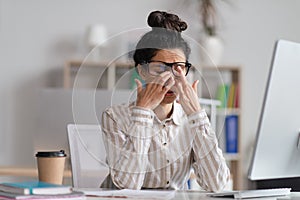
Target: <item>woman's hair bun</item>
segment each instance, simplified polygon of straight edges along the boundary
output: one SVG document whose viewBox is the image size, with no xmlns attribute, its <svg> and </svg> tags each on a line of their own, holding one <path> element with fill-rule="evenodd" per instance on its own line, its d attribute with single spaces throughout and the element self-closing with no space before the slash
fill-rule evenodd
<svg viewBox="0 0 300 200">
<path fill-rule="evenodd" d="M 153 28 L 165 28 L 169 30 L 175 30 L 173 31 L 181 32 L 187 29 L 187 23 L 181 20 L 177 15 L 170 13 L 169 13 L 162 11 L 154 11 L 150 13 L 148 17 L 148 25 Z"/>
</svg>

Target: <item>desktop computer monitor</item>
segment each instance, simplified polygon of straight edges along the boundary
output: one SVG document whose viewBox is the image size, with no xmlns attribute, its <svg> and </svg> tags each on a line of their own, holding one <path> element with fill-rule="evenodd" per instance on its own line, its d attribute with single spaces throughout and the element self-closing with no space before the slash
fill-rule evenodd
<svg viewBox="0 0 300 200">
<path fill-rule="evenodd" d="M 283 40 L 278 40 L 275 46 L 266 89 L 256 137 L 256 141 L 251 164 L 249 170 L 248 178 L 262 184 L 260 188 L 267 187 L 290 187 L 295 191 L 300 189 L 300 174 L 300 43 Z"/>
</svg>

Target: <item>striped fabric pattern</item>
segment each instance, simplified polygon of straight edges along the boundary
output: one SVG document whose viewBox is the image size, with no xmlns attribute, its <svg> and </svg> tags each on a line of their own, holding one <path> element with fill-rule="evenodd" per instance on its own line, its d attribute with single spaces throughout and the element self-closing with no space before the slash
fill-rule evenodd
<svg viewBox="0 0 300 200">
<path fill-rule="evenodd" d="M 220 191 L 226 184 L 229 179 L 230 173 L 221 151 L 218 146 L 217 139 L 214 131 L 211 126 L 205 110 L 186 116 L 179 103 L 174 103 L 173 112 L 171 117 L 162 121 L 158 119 L 153 111 L 138 107 L 133 103 L 127 105 L 119 105 L 113 106 L 105 110 L 102 115 L 102 123 L 103 139 L 107 155 L 107 163 L 110 170 L 110 178 L 114 185 L 118 188 L 140 189 L 145 188 L 182 189 L 187 189 L 187 182 L 193 169 L 197 177 L 197 181 L 204 190 L 211 191 Z"/>
</svg>

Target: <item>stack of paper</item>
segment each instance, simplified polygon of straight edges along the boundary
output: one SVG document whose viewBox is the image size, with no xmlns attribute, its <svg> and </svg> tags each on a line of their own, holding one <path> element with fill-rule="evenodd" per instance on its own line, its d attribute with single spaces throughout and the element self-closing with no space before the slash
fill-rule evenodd
<svg viewBox="0 0 300 200">
<path fill-rule="evenodd" d="M 165 200 L 174 198 L 175 194 L 175 190 L 133 190 L 129 189 L 115 190 L 100 190 L 102 189 L 97 190 L 79 189 L 78 190 L 82 192 L 86 195 L 88 196 L 107 197 L 113 197 L 117 198 L 118 197 L 123 198 L 127 198 L 146 199 L 163 199 Z"/>
</svg>

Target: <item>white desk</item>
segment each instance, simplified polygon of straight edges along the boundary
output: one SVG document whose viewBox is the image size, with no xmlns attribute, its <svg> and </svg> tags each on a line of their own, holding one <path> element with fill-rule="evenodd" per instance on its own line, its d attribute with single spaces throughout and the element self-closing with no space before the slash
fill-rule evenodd
<svg viewBox="0 0 300 200">
<path fill-rule="evenodd" d="M 33 167 L 24 167 L 6 166 L 0 166 L 0 176 L 7 176 L 24 177 L 37 177 L 38 175 L 38 173 L 37 168 Z M 64 177 L 70 178 L 72 176 L 71 174 L 71 170 L 65 170 L 64 173 Z"/>
<path fill-rule="evenodd" d="M 208 197 L 206 192 L 198 191 L 177 191 L 174 198 L 171 199 L 174 200 L 228 200 L 232 199 L 234 200 L 234 198 L 223 198 L 217 197 L 219 198 L 213 197 Z M 273 197 L 255 198 L 251 198 L 251 200 L 253 199 L 262 200 L 300 200 L 300 192 L 293 192 L 288 196 L 281 196 Z M 107 198 L 100 197 L 102 198 L 96 197 L 89 197 L 86 199 L 91 200 L 100 200 L 107 199 L 105 200 L 118 199 L 133 199 L 131 198 L 123 198 L 117 197 L 115 198 L 111 197 Z M 144 198 L 148 200 L 149 200 L 149 196 L 148 198 Z M 139 198 L 140 200 L 142 199 L 140 198 Z M 247 200 L 249 199 L 244 199 Z"/>
</svg>

